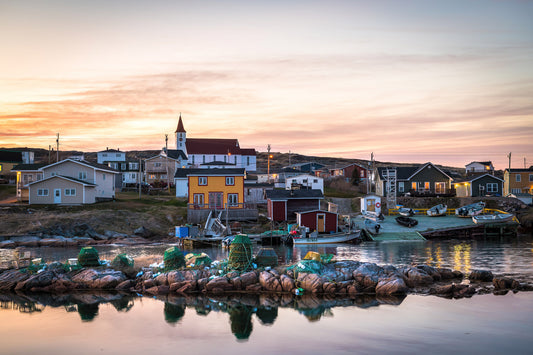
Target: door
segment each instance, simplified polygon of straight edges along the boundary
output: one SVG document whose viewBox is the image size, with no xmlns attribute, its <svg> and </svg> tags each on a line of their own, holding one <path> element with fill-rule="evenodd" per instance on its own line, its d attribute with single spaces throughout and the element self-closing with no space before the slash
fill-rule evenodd
<svg viewBox="0 0 533 355">
<path fill-rule="evenodd" d="M 369 211 L 375 212 L 376 208 L 375 204 L 375 200 L 373 199 L 367 199 L 366 202 L 366 210 Z"/>
<path fill-rule="evenodd" d="M 323 214 L 317 214 L 317 230 L 319 233 L 324 232 L 325 232 L 325 215 Z"/>
<path fill-rule="evenodd" d="M 212 208 L 217 209 L 221 209 L 223 206 L 223 193 L 221 192 L 210 192 L 209 195 L 209 207 Z"/>
<path fill-rule="evenodd" d="M 485 196 L 485 186 L 483 185 L 479 185 L 479 195 L 477 196 Z"/>
<path fill-rule="evenodd" d="M 435 182 L 435 193 L 438 194 L 443 194 L 447 191 L 445 191 L 445 187 L 446 187 L 444 182 Z"/>
<path fill-rule="evenodd" d="M 54 189 L 54 203 L 57 204 L 61 203 L 61 189 Z"/>
</svg>

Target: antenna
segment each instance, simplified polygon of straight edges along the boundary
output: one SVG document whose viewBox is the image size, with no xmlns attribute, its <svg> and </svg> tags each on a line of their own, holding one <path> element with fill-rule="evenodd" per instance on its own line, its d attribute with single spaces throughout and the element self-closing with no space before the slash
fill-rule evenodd
<svg viewBox="0 0 533 355">
<path fill-rule="evenodd" d="M 168 134 L 165 134 L 165 151 L 169 150 L 168 149 Z"/>
</svg>

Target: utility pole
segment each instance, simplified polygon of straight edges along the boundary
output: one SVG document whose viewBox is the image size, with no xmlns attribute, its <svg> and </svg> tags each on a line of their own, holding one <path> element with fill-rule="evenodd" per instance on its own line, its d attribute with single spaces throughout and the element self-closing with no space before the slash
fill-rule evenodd
<svg viewBox="0 0 533 355">
<path fill-rule="evenodd" d="M 49 145 L 49 153 L 48 160 L 48 164 L 51 164 L 51 145 Z"/>
<path fill-rule="evenodd" d="M 142 181 L 141 176 L 142 164 L 142 160 L 143 159 L 139 158 L 139 165 L 138 180 L 139 199 L 141 199 L 141 190 L 142 192 L 141 183 Z"/>
<path fill-rule="evenodd" d="M 512 152 L 509 152 L 508 156 L 507 156 L 509 160 L 509 172 L 510 174 L 511 166 L 511 158 Z"/>
<path fill-rule="evenodd" d="M 167 189 L 170 195 L 170 179 L 169 175 L 170 175 L 169 171 L 168 160 L 168 134 L 165 134 L 165 143 L 166 161 L 166 166 L 167 184 Z"/>
<path fill-rule="evenodd" d="M 56 146 L 57 151 L 56 152 L 57 155 L 56 162 L 59 162 L 59 133 L 57 133 Z"/>
<path fill-rule="evenodd" d="M 270 183 L 270 159 L 271 157 L 270 152 L 271 148 L 270 144 L 268 144 L 267 149 L 268 156 L 267 165 L 267 182 Z"/>
<path fill-rule="evenodd" d="M 524 169 L 526 169 L 526 157 L 523 158 L 524 164 Z"/>
<path fill-rule="evenodd" d="M 288 156 L 289 166 L 291 166 L 291 151 L 289 150 L 288 152 Z"/>
</svg>

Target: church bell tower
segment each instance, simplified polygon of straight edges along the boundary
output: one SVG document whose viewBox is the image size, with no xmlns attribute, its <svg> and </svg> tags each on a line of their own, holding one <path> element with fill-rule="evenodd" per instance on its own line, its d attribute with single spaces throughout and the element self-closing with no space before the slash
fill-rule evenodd
<svg viewBox="0 0 533 355">
<path fill-rule="evenodd" d="M 175 132 L 176 136 L 176 149 L 183 151 L 187 156 L 186 143 L 186 132 L 184 128 L 180 112 L 179 120 L 177 128 Z"/>
</svg>

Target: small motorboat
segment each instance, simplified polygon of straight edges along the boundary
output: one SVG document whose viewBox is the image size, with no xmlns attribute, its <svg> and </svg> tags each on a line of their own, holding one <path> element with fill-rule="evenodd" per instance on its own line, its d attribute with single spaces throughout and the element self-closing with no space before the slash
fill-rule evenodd
<svg viewBox="0 0 533 355">
<path fill-rule="evenodd" d="M 381 225 L 376 221 L 371 219 L 365 219 L 364 223 L 365 225 L 365 229 L 374 234 L 378 234 L 380 229 L 381 229 Z"/>
<path fill-rule="evenodd" d="M 485 202 L 479 202 L 477 203 L 476 203 L 464 206 L 457 209 L 455 211 L 456 216 L 466 218 L 479 215 L 483 212 L 485 206 Z"/>
<path fill-rule="evenodd" d="M 430 216 L 434 217 L 437 216 L 445 216 L 447 211 L 447 205 L 443 204 L 439 204 L 439 205 L 434 206 L 427 210 L 427 215 Z"/>
<path fill-rule="evenodd" d="M 481 215 L 472 216 L 472 218 L 473 222 L 477 224 L 490 223 L 501 223 L 511 221 L 514 217 L 514 215 L 509 213 L 496 213 L 492 214 Z"/>
<path fill-rule="evenodd" d="M 402 216 L 400 216 L 395 218 L 397 222 L 398 223 L 403 226 L 409 227 L 410 228 L 417 225 L 418 223 L 418 221 L 416 219 L 408 217 Z"/>
<path fill-rule="evenodd" d="M 408 217 L 414 216 L 415 212 L 414 210 L 410 208 L 407 208 L 403 207 L 405 208 L 400 208 L 399 207 L 398 212 L 401 216 Z"/>
</svg>

